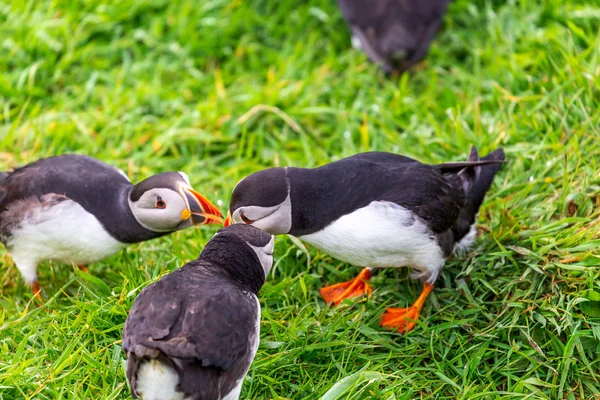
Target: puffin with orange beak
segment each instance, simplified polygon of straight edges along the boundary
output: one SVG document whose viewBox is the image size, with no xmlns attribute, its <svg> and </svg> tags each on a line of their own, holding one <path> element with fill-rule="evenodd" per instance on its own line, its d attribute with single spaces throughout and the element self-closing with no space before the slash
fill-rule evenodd
<svg viewBox="0 0 600 400">
<path fill-rule="evenodd" d="M 63 155 L 39 160 L 10 172 L 0 172 L 0 240 L 11 254 L 17 267 L 37 298 L 41 301 L 40 288 L 37 276 L 37 265 L 46 260 L 55 260 L 85 269 L 85 265 L 99 261 L 114 254 L 129 244 L 150 240 L 193 225 L 199 225 L 223 223 L 222 214 L 205 196 L 193 190 L 185 173 L 179 172 L 168 172 L 155 175 L 133 185 L 121 170 L 85 155 Z"/>
<path fill-rule="evenodd" d="M 504 160 L 504 150 L 498 149 L 481 159 L 474 146 L 467 161 L 430 165 L 399 155 L 380 152 L 361 153 L 314 169 L 285 167 L 263 170 L 246 177 L 237 184 L 233 191 L 225 224 L 238 223 L 250 224 L 273 234 L 290 234 L 347 263 L 365 267 L 355 279 L 322 288 L 320 292 L 327 303 L 339 304 L 343 299 L 369 294 L 372 290 L 368 283 L 373 268 L 386 268 L 408 266 L 415 270 L 415 276 L 423 280 L 423 292 L 412 306 L 405 308 L 388 308 L 381 320 L 381 325 L 405 333 L 413 329 L 425 302 L 446 260 L 454 251 L 468 249 L 475 237 L 475 219 L 485 195 Z"/>
</svg>

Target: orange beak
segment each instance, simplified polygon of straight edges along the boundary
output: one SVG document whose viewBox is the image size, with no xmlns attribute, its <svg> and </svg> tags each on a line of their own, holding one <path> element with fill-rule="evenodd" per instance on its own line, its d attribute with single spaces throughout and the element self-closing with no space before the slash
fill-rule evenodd
<svg viewBox="0 0 600 400">
<path fill-rule="evenodd" d="M 224 225 L 225 227 L 231 225 L 232 223 L 231 215 L 229 211 L 227 214 L 226 220 L 225 218 Z"/>
<path fill-rule="evenodd" d="M 223 217 L 220 211 L 206 197 L 199 193 L 188 187 L 183 189 L 184 194 L 191 214 L 192 223 L 195 225 L 213 224 L 222 223 L 223 221 Z"/>
</svg>

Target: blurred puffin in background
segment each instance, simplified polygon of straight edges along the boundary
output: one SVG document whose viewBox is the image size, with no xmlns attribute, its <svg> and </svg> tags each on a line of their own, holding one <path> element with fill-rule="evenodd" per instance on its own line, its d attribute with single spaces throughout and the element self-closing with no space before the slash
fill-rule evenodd
<svg viewBox="0 0 600 400">
<path fill-rule="evenodd" d="M 222 214 L 207 198 L 192 189 L 188 177 L 183 172 L 168 172 L 152 176 L 134 186 L 123 172 L 112 166 L 85 155 L 63 155 L 39 160 L 10 172 L 0 172 L 0 240 L 10 252 L 17 267 L 37 298 L 41 301 L 40 288 L 37 276 L 37 265 L 46 260 L 55 260 L 76 265 L 85 270 L 85 265 L 99 261 L 114 254 L 127 245 L 152 239 L 194 225 L 222 223 Z"/>
<path fill-rule="evenodd" d="M 446 12 L 450 0 L 338 0 L 341 11 L 351 30 L 353 46 L 362 49 L 373 62 L 379 65 L 387 72 L 402 72 L 408 70 L 425 56 Z"/>
<path fill-rule="evenodd" d="M 254 173 L 240 181 L 233 190 L 225 225 L 236 223 L 250 224 L 273 234 L 290 234 L 345 262 L 366 268 L 353 280 L 322 288 L 320 293 L 328 303 L 339 304 L 343 299 L 368 294 L 371 290 L 367 282 L 371 276 L 371 268 L 411 267 L 424 284 L 422 294 L 410 308 L 388 308 L 381 321 L 382 326 L 391 327 L 403 333 L 412 329 L 446 259 L 457 249 L 468 249 L 476 236 L 475 219 L 486 193 L 505 158 L 503 150 L 499 148 L 481 160 L 474 146 L 467 161 L 430 165 L 399 155 L 381 152 L 362 153 L 313 169 L 286 167 L 268 169 Z"/>
</svg>

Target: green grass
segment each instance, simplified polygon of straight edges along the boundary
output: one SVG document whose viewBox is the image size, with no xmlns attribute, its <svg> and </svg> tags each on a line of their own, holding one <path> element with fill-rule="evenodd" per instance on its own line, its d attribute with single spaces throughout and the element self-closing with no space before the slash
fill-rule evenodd
<svg viewBox="0 0 600 400">
<path fill-rule="evenodd" d="M 472 143 L 484 154 L 501 145 L 509 160 L 496 179 L 479 216 L 480 236 L 468 257 L 449 260 L 415 330 L 406 336 L 380 329 L 377 322 L 385 307 L 413 302 L 422 285 L 408 278 L 406 269 L 380 271 L 373 280 L 375 291 L 369 300 L 350 301 L 336 308 L 327 308 L 317 294 L 320 286 L 351 278 L 358 271 L 310 248 L 308 254 L 285 237 L 277 239 L 275 267 L 261 293 L 262 315 L 261 346 L 244 385 L 243 398 L 264 399 L 342 399 L 593 399 L 600 398 L 600 304 L 584 300 L 600 290 L 600 8 L 599 0 L 489 1 L 458 0 L 453 3 L 427 59 L 409 74 L 389 80 L 359 52 L 350 48 L 348 31 L 333 0 L 255 1 L 126 0 L 114 5 L 97 1 L 6 1 L 0 3 L 0 170 L 20 165 L 41 157 L 70 152 L 89 154 L 124 169 L 134 181 L 167 170 L 186 170 L 196 188 L 225 207 L 234 183 L 251 172 L 276 165 L 316 166 L 365 150 L 395 151 L 428 162 L 465 159 Z M 120 344 L 122 327 L 133 300 L 143 287 L 195 257 L 216 229 L 211 227 L 180 232 L 127 250 L 91 267 L 89 276 L 59 263 L 44 263 L 39 269 L 47 303 L 36 309 L 9 255 L 0 249 L 0 399 L 129 399 Z"/>
</svg>

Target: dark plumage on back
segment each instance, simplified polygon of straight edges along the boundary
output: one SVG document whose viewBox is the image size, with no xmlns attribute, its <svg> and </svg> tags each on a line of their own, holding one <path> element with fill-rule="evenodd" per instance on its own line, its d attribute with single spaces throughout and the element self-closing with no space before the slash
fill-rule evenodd
<svg viewBox="0 0 600 400">
<path fill-rule="evenodd" d="M 381 65 L 388 73 L 394 70 L 403 71 L 407 70 L 424 57 L 445 13 L 450 0 L 338 0 L 343 15 L 350 26 L 353 36 L 360 41 L 360 45 L 372 61 Z"/>
<path fill-rule="evenodd" d="M 206 246 L 197 260 L 191 262 L 144 289 L 136 299 L 125 324 L 123 335 L 123 348 L 128 353 L 127 376 L 134 396 L 146 399 L 159 399 L 169 393 L 159 391 L 170 386 L 168 381 L 157 382 L 163 379 L 159 373 L 145 365 L 155 365 L 175 371 L 177 380 L 170 385 L 175 399 L 178 392 L 187 399 L 208 399 L 237 398 L 244 377 L 252 361 L 258 345 L 260 307 L 256 296 L 272 264 L 273 237 L 253 227 L 240 225 L 221 229 Z"/>
<path fill-rule="evenodd" d="M 468 167 L 473 168 L 472 161 L 434 165 L 424 164 L 405 156 L 380 152 L 368 152 L 359 154 L 313 169 L 288 168 L 292 205 L 292 230 L 288 233 L 297 236 L 313 233 L 322 229 L 333 221 L 358 209 L 366 206 L 374 200 L 392 202 L 413 211 L 416 215 L 426 221 L 433 232 L 438 233 L 448 230 L 456 221 L 465 202 L 465 192 L 462 181 L 457 173 Z M 315 207 L 314 204 L 335 204 L 335 207 Z M 486 164 L 490 161 L 486 157 L 481 163 Z"/>
</svg>

